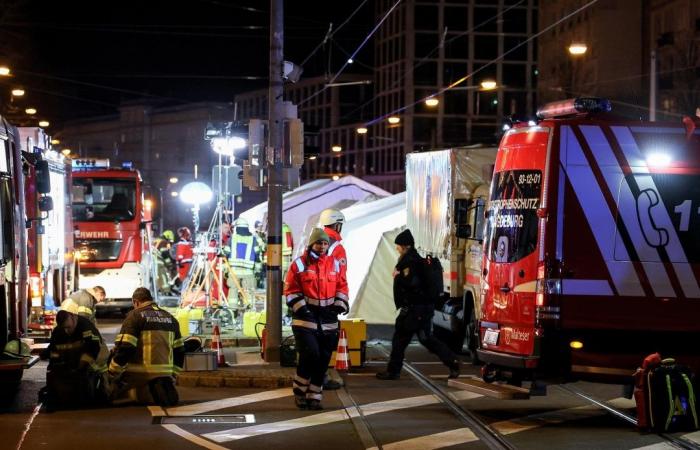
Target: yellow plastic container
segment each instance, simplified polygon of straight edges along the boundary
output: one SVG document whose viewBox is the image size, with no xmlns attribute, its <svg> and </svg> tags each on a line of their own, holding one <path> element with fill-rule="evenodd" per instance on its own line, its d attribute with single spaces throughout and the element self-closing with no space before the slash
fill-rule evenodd
<svg viewBox="0 0 700 450">
<path fill-rule="evenodd" d="M 348 345 L 351 366 L 358 367 L 364 366 L 366 354 L 367 327 L 364 319 L 345 319 L 340 321 L 340 328 L 345 330 L 347 335 Z M 335 367 L 336 352 L 334 352 L 328 367 Z"/>
<path fill-rule="evenodd" d="M 258 312 L 252 311 L 248 311 L 244 313 L 243 320 L 243 332 L 244 336 L 249 337 L 260 337 L 262 334 L 262 330 L 264 327 L 264 325 L 257 325 L 257 335 L 256 332 L 256 323 L 266 323 L 266 311 Z"/>
<path fill-rule="evenodd" d="M 190 335 L 190 326 L 189 324 L 190 320 L 201 320 L 203 317 L 203 309 L 197 308 L 180 308 L 176 311 L 175 318 L 177 319 L 179 327 L 182 337 L 186 337 Z"/>
</svg>

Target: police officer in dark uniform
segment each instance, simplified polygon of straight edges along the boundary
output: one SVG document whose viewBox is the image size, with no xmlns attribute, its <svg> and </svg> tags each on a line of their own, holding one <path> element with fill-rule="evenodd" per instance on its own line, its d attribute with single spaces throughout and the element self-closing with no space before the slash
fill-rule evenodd
<svg viewBox="0 0 700 450">
<path fill-rule="evenodd" d="M 400 312 L 395 323 L 395 329 L 392 341 L 392 350 L 386 372 L 377 373 L 377 378 L 385 380 L 394 380 L 399 378 L 406 349 L 414 334 L 418 335 L 419 342 L 437 356 L 449 369 L 449 378 L 455 378 L 459 376 L 459 361 L 456 355 L 442 342 L 432 335 L 432 319 L 434 312 L 433 301 L 426 292 L 426 280 L 425 265 L 423 259 L 414 248 L 414 239 L 410 231 L 406 229 L 397 236 L 395 240 L 396 248 L 400 255 L 394 271 L 393 293 L 396 307 Z"/>
</svg>

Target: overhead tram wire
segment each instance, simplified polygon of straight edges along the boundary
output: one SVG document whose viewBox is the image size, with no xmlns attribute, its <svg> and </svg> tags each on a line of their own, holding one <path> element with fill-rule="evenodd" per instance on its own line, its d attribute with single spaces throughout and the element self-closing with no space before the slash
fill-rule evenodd
<svg viewBox="0 0 700 450">
<path fill-rule="evenodd" d="M 413 106 L 423 103 L 426 99 L 440 95 L 449 90 L 453 89 L 483 70 L 491 66 L 509 54 L 557 26 L 561 23 L 571 18 L 598 2 L 598 0 L 592 0 L 556 21 L 508 50 L 502 53 L 482 66 L 470 73 L 465 75 L 449 85 L 435 92 L 409 104 L 398 108 L 388 113 L 382 115 L 364 123 L 366 127 L 377 123 L 391 116 L 401 112 Z"/>
<path fill-rule="evenodd" d="M 367 2 L 369 0 L 364 0 L 346 19 L 339 27 L 332 31 L 332 22 L 328 31 L 321 42 L 314 48 L 308 56 L 304 58 L 300 64 L 303 67 L 314 54 L 327 42 L 332 39 L 335 34 L 346 25 Z"/>
<path fill-rule="evenodd" d="M 401 2 L 403 0 L 397 0 L 396 2 L 375 26 L 351 55 L 349 59 L 354 59 L 357 54 L 364 46 L 379 28 L 388 17 Z M 300 106 L 323 92 L 327 89 L 329 84 L 332 84 L 349 64 L 347 59 L 341 68 L 323 87 L 301 101 L 299 102 L 298 106 Z"/>
<path fill-rule="evenodd" d="M 400 76 L 388 89 L 392 89 L 398 85 L 408 74 L 414 71 L 425 63 L 432 54 L 442 46 L 447 46 L 457 39 L 474 32 L 483 26 L 497 19 L 507 12 L 523 4 L 527 0 L 520 0 L 518 3 L 514 4 L 491 17 L 474 26 L 470 29 L 452 36 L 451 38 L 436 46 L 425 56 L 415 63 Z M 340 118 L 345 118 L 362 109 L 374 101 L 374 99 L 370 99 L 344 115 Z"/>
</svg>

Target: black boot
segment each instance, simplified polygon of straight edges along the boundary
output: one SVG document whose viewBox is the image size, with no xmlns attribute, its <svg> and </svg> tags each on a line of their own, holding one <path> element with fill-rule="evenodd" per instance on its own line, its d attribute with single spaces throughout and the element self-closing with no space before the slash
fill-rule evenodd
<svg viewBox="0 0 700 450">
<path fill-rule="evenodd" d="M 306 410 L 307 408 L 307 401 L 304 395 L 295 395 L 294 398 L 295 404 L 298 408 L 302 410 Z"/>
<path fill-rule="evenodd" d="M 460 364 L 459 360 L 454 360 L 449 364 L 447 365 L 449 369 L 449 373 L 448 378 L 452 379 L 454 378 L 458 378 L 460 374 Z"/>
<path fill-rule="evenodd" d="M 308 411 L 309 410 L 321 410 L 324 408 L 321 404 L 320 400 L 312 399 L 307 399 L 306 402 Z"/>
</svg>

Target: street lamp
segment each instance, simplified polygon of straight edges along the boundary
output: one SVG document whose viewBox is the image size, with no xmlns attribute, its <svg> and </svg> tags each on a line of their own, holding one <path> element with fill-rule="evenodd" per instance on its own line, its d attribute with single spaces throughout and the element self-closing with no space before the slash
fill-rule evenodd
<svg viewBox="0 0 700 450">
<path fill-rule="evenodd" d="M 193 219 L 195 234 L 199 229 L 199 213 L 200 205 L 207 203 L 213 198 L 213 192 L 204 182 L 194 181 L 185 185 L 180 192 L 179 196 L 183 202 L 192 205 Z"/>
<path fill-rule="evenodd" d="M 34 115 L 38 112 L 37 111 L 35 108 L 31 107 L 25 109 L 25 113 L 29 115 Z"/>
<path fill-rule="evenodd" d="M 435 107 L 439 104 L 439 100 L 438 99 L 433 97 L 430 97 L 425 100 L 425 105 L 429 107 Z"/>
<path fill-rule="evenodd" d="M 25 90 L 21 88 L 16 88 L 12 89 L 11 93 L 13 97 L 21 97 L 25 95 Z"/>
<path fill-rule="evenodd" d="M 49 122 L 45 120 L 41 120 L 43 121 L 39 121 L 38 125 L 42 128 L 46 128 L 50 126 L 50 122 Z"/>
<path fill-rule="evenodd" d="M 568 48 L 569 53 L 574 56 L 579 56 L 585 54 L 587 51 L 587 45 L 584 43 L 579 42 L 575 42 L 571 44 L 570 44 Z"/>
<path fill-rule="evenodd" d="M 69 148 L 65 148 L 61 150 L 61 152 L 64 156 L 68 157 L 71 153 L 71 149 Z"/>
<path fill-rule="evenodd" d="M 367 134 L 368 130 L 366 127 L 358 127 L 356 130 L 357 134 Z"/>
<path fill-rule="evenodd" d="M 0 76 L 10 76 L 11 72 L 10 68 L 8 66 L 4 65 L 0 65 Z"/>
<path fill-rule="evenodd" d="M 342 147 L 339 145 L 333 145 L 331 148 L 332 151 L 335 152 L 340 152 L 342 151 Z"/>
<path fill-rule="evenodd" d="M 242 150 L 247 148 L 247 140 L 239 136 L 229 136 L 227 137 L 218 137 L 210 139 L 210 144 L 214 152 L 223 156 L 233 157 L 235 150 Z"/>
<path fill-rule="evenodd" d="M 176 177 L 170 177 L 169 181 L 171 184 L 175 184 L 180 180 Z"/>
<path fill-rule="evenodd" d="M 395 125 L 399 123 L 400 123 L 401 119 L 400 117 L 396 116 L 391 116 L 387 118 L 389 124 Z"/>
<path fill-rule="evenodd" d="M 497 85 L 496 81 L 490 79 L 486 79 L 481 82 L 480 85 L 482 89 L 483 90 L 487 91 L 496 89 Z"/>
</svg>

